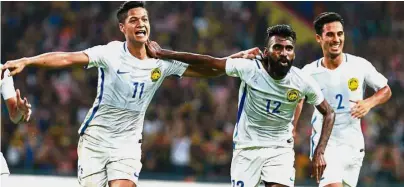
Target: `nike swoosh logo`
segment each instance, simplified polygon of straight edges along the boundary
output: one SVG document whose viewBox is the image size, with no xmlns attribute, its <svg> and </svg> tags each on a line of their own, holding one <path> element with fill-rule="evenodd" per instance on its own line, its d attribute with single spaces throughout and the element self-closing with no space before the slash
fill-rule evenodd
<svg viewBox="0 0 404 187">
<path fill-rule="evenodd" d="M 323 177 L 319 180 L 323 180 L 325 178 Z"/>
<path fill-rule="evenodd" d="M 138 178 L 139 176 L 135 171 L 134 176 Z"/>
<path fill-rule="evenodd" d="M 130 72 L 123 72 L 119 70 L 116 72 L 119 74 L 125 74 Z"/>
<path fill-rule="evenodd" d="M 294 181 L 295 180 L 291 177 L 290 176 L 290 181 Z"/>
</svg>

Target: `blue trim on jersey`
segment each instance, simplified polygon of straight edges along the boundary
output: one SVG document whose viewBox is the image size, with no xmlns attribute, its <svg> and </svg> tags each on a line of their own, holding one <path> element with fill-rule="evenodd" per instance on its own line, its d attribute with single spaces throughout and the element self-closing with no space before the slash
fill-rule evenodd
<svg viewBox="0 0 404 187">
<path fill-rule="evenodd" d="M 104 89 L 104 70 L 101 68 L 98 69 L 101 71 L 101 83 L 100 94 L 98 98 L 99 101 L 97 106 L 95 107 L 94 108 L 90 117 L 85 123 L 85 124 L 80 133 L 81 136 L 82 134 L 83 136 L 84 132 L 88 126 L 91 121 L 94 117 L 97 111 L 98 110 L 101 103 Z"/>
<path fill-rule="evenodd" d="M 125 52 L 127 52 L 126 49 L 126 42 L 124 42 L 123 47 Z"/>
<path fill-rule="evenodd" d="M 348 63 L 347 54 L 345 54 L 346 59 L 346 63 L 347 61 Z"/>
<path fill-rule="evenodd" d="M 259 64 L 258 61 L 259 60 L 255 60 L 259 70 L 260 69 L 261 69 Z"/>
<path fill-rule="evenodd" d="M 238 109 L 237 117 L 236 130 L 234 137 L 236 137 L 238 134 L 238 124 L 241 117 L 242 112 L 244 107 L 245 100 L 247 89 L 247 84 L 245 84 L 245 85 L 242 96 L 240 101 L 240 105 Z"/>
<path fill-rule="evenodd" d="M 311 148 L 311 156 L 315 155 L 314 154 L 314 137 L 317 133 L 314 129 L 313 127 L 314 134 L 311 136 L 310 140 L 311 138 L 311 145 L 312 143 Z M 315 121 L 317 120 L 317 116 L 312 120 L 311 124 L 314 125 Z"/>
<path fill-rule="evenodd" d="M 320 59 L 318 59 L 317 63 L 317 67 L 319 67 L 319 63 Z"/>
</svg>

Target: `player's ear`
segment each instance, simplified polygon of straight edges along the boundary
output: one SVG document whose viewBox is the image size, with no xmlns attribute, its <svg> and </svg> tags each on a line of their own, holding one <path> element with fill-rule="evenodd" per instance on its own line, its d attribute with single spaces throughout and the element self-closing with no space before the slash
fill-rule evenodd
<svg viewBox="0 0 404 187">
<path fill-rule="evenodd" d="M 267 47 L 266 46 L 263 53 L 263 57 L 265 57 L 269 56 L 268 53 L 269 51 Z"/>
<path fill-rule="evenodd" d="M 317 34 L 316 35 L 316 40 L 319 44 L 321 41 L 321 36 Z"/>
<path fill-rule="evenodd" d="M 123 23 L 119 23 L 119 28 L 122 33 L 125 34 L 124 24 Z"/>
</svg>

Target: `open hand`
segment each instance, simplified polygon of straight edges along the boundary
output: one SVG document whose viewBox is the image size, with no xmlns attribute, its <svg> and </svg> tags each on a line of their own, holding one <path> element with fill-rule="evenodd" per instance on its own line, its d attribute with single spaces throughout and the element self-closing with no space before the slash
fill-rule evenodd
<svg viewBox="0 0 404 187">
<path fill-rule="evenodd" d="M 160 55 L 159 55 L 162 49 L 159 45 L 159 44 L 153 41 L 149 41 L 151 40 L 147 41 L 146 46 L 147 54 L 152 57 L 155 58 L 160 58 Z"/>
<path fill-rule="evenodd" d="M 255 47 L 250 49 L 242 51 L 241 51 L 230 56 L 228 57 L 233 58 L 241 58 L 250 59 L 254 59 L 258 56 L 256 55 L 260 55 L 262 54 L 261 50 L 257 47 Z"/>
<path fill-rule="evenodd" d="M 356 101 L 350 100 L 350 102 L 356 103 L 354 107 L 351 110 L 351 116 L 359 119 L 363 117 L 368 113 L 371 108 L 370 104 L 364 100 L 360 100 Z"/>
<path fill-rule="evenodd" d="M 28 101 L 26 97 L 25 96 L 23 100 L 21 97 L 19 88 L 18 90 L 17 88 L 16 93 L 17 105 L 17 109 L 23 113 L 23 120 L 24 122 L 28 122 L 30 118 L 31 113 L 32 113 L 31 109 L 31 105 Z"/>
</svg>

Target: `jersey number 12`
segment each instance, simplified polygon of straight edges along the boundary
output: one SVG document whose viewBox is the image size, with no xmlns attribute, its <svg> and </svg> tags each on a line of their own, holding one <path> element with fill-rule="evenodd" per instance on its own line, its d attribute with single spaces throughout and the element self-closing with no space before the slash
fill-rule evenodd
<svg viewBox="0 0 404 187">
<path fill-rule="evenodd" d="M 280 113 L 279 109 L 281 105 L 281 102 L 277 101 L 272 101 L 268 99 L 267 100 L 266 110 L 269 114 L 271 112 L 271 113 L 275 114 L 276 113 Z M 271 106 L 271 102 L 273 103 L 275 107 L 274 108 L 272 111 L 272 112 L 270 110 Z"/>
</svg>

